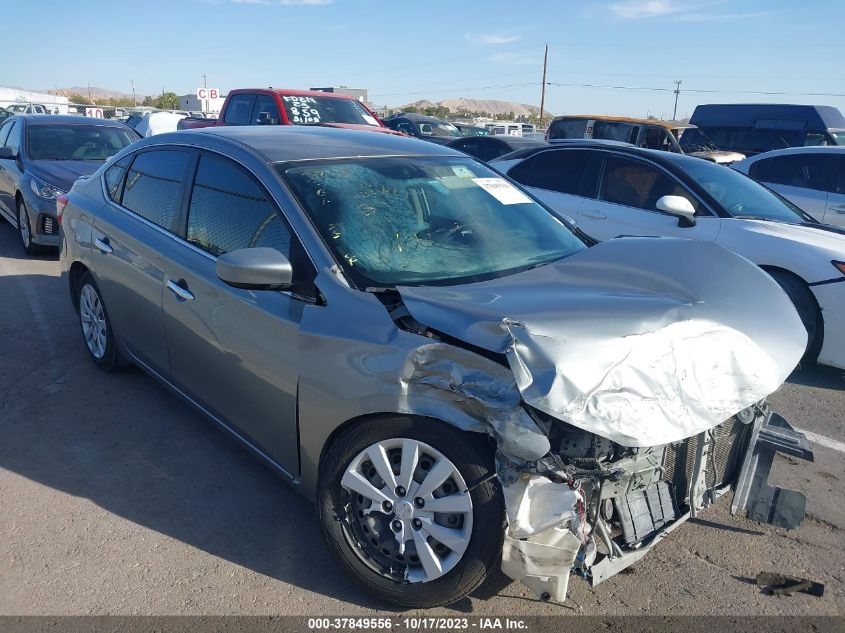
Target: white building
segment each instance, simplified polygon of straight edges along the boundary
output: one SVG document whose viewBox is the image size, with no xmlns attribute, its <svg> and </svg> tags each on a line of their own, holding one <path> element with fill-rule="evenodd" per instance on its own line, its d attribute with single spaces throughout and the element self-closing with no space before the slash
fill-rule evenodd
<svg viewBox="0 0 845 633">
<path fill-rule="evenodd" d="M 200 100 L 195 94 L 186 94 L 178 97 L 179 103 L 178 110 L 193 112 L 208 112 L 219 113 L 225 101 L 225 96 L 221 96 L 215 99 Z"/>
<path fill-rule="evenodd" d="M 61 114 L 68 114 L 69 97 L 36 92 L 15 88 L 0 87 L 0 106 L 4 107 L 10 105 L 17 103 L 26 103 L 41 104 L 45 106 L 52 112 L 56 110 Z"/>
</svg>

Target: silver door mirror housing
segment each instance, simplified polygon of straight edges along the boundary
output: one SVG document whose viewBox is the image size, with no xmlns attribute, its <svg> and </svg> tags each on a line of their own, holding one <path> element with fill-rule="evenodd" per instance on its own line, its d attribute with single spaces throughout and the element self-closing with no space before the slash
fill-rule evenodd
<svg viewBox="0 0 845 633">
<path fill-rule="evenodd" d="M 216 272 L 219 279 L 231 286 L 244 289 L 257 290 L 281 290 L 291 287 L 293 273 L 291 264 L 287 257 L 274 248 L 264 247 L 238 249 L 224 254 L 218 257 L 216 265 Z"/>
<path fill-rule="evenodd" d="M 695 210 L 691 202 L 683 196 L 665 195 L 658 199 L 656 203 L 656 210 L 679 217 L 679 225 L 684 226 L 695 226 Z"/>
</svg>

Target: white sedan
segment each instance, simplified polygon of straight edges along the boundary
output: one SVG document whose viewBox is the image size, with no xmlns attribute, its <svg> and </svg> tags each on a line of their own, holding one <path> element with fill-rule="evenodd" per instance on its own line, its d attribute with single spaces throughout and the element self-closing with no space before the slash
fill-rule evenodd
<svg viewBox="0 0 845 633">
<path fill-rule="evenodd" d="M 613 144 L 584 141 L 563 143 L 521 150 L 492 161 L 491 165 L 528 189 L 564 219 L 573 220 L 583 232 L 599 242 L 621 236 L 667 236 L 714 241 L 743 256 L 770 273 L 792 300 L 809 334 L 808 355 L 821 363 L 845 369 L 845 230 L 823 225 L 783 198 L 735 170 L 689 156 Z"/>
<path fill-rule="evenodd" d="M 845 146 L 816 146 L 784 149 L 763 153 L 733 164 L 732 168 L 748 175 L 782 195 L 821 222 L 845 228 Z"/>
</svg>

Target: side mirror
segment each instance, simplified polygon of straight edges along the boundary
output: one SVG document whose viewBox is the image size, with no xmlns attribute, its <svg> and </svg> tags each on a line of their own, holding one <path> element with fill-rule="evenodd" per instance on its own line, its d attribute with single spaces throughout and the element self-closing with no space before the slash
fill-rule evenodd
<svg viewBox="0 0 845 633">
<path fill-rule="evenodd" d="M 282 290 L 291 286 L 293 273 L 291 263 L 284 255 L 274 248 L 262 247 L 239 249 L 219 256 L 216 265 L 216 272 L 219 279 L 231 286 L 244 289 L 257 290 Z"/>
<path fill-rule="evenodd" d="M 17 158 L 16 154 L 14 152 L 11 148 L 6 147 L 2 147 L 0 150 L 0 159 L 8 159 L 13 160 Z"/>
<path fill-rule="evenodd" d="M 679 226 L 688 227 L 695 226 L 695 210 L 691 202 L 686 198 L 682 196 L 666 195 L 658 199 L 656 203 L 656 209 L 665 213 L 679 217 Z"/>
</svg>

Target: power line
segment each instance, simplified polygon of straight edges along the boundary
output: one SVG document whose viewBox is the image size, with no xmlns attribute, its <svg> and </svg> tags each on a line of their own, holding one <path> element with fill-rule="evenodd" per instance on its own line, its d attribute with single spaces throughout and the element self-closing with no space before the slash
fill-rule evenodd
<svg viewBox="0 0 845 633">
<path fill-rule="evenodd" d="M 845 93 L 805 92 L 768 91 L 758 90 L 733 90 L 711 89 L 692 89 L 688 88 L 683 91 L 689 93 L 712 94 L 722 94 L 782 96 L 807 96 L 830 97 L 845 97 Z M 621 90 L 655 92 L 674 92 L 675 88 L 663 87 L 629 86 L 580 83 L 549 82 L 549 85 L 563 87 L 576 87 Z"/>
</svg>

